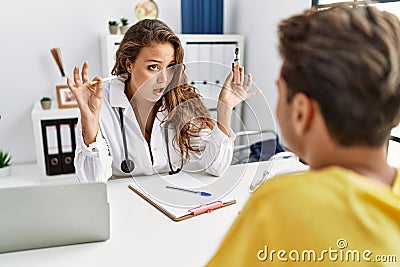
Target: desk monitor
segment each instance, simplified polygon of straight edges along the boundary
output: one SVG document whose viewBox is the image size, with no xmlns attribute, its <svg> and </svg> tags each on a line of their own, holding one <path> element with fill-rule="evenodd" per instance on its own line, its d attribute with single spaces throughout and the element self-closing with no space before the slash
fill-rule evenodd
<svg viewBox="0 0 400 267">
<path fill-rule="evenodd" d="M 110 228 L 109 205 L 107 201 L 106 183 L 87 183 L 85 184 L 51 185 L 41 185 L 7 188 L 0 188 L 0 253 L 39 248 L 107 240 L 110 235 Z"/>
</svg>

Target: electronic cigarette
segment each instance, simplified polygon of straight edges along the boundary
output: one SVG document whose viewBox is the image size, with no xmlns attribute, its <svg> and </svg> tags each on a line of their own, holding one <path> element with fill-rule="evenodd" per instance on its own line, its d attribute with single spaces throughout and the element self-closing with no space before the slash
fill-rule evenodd
<svg viewBox="0 0 400 267">
<path fill-rule="evenodd" d="M 233 80 L 234 83 L 239 83 L 240 81 L 240 73 L 239 56 L 239 48 L 235 48 L 235 56 L 234 60 L 232 64 Z"/>
</svg>

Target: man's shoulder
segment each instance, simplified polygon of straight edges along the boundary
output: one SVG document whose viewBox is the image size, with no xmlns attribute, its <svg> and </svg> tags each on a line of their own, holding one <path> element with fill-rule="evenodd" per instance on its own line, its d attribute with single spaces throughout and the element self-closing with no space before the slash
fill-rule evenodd
<svg viewBox="0 0 400 267">
<path fill-rule="evenodd" d="M 352 172 L 348 171 L 344 169 L 332 166 L 321 170 L 312 170 L 301 173 L 286 174 L 267 179 L 257 192 L 257 198 L 266 198 L 270 199 L 277 198 L 287 198 L 287 197 L 313 201 L 320 196 L 323 197 L 329 194 L 341 193 L 344 188 L 348 187 L 354 178 Z"/>
<path fill-rule="evenodd" d="M 280 187 L 293 186 L 291 185 L 301 186 L 305 186 L 305 182 L 306 183 L 314 182 L 312 183 L 319 184 L 324 183 L 325 180 L 332 177 L 345 176 L 348 174 L 345 172 L 338 172 L 337 167 L 329 167 L 319 170 L 308 170 L 303 172 L 289 173 L 275 176 L 269 179 L 265 183 L 266 187 Z"/>
</svg>

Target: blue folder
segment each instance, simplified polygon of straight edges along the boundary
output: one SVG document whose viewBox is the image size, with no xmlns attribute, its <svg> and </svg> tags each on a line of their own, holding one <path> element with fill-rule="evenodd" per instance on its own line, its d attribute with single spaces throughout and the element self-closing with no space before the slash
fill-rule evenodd
<svg viewBox="0 0 400 267">
<path fill-rule="evenodd" d="M 181 10 L 182 34 L 223 34 L 223 0 L 181 0 Z"/>
</svg>

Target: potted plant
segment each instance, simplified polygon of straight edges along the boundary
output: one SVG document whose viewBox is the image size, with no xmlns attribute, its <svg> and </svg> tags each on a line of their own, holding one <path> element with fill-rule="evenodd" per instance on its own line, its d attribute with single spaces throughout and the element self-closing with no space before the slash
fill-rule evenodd
<svg viewBox="0 0 400 267">
<path fill-rule="evenodd" d="M 118 30 L 118 25 L 120 24 L 116 21 L 112 20 L 110 21 L 109 22 L 109 30 L 111 34 L 117 34 Z"/>
<path fill-rule="evenodd" d="M 10 175 L 11 171 L 11 165 L 10 167 L 11 161 L 11 157 L 9 153 L 4 151 L 0 150 L 0 177 L 5 177 Z"/>
<path fill-rule="evenodd" d="M 51 98 L 47 97 L 43 97 L 40 101 L 42 108 L 43 109 L 50 109 L 51 107 Z"/>
<path fill-rule="evenodd" d="M 121 34 L 125 34 L 129 28 L 128 21 L 129 20 L 125 18 L 121 18 L 120 20 L 122 24 L 120 27 L 120 30 Z"/>
</svg>

